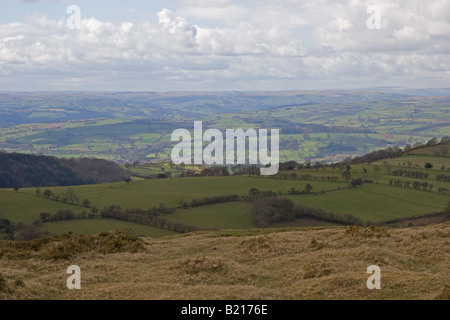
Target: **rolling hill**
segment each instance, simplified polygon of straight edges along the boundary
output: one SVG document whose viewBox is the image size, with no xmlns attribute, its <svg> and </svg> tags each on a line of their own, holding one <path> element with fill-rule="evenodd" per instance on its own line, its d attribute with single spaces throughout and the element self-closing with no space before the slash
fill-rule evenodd
<svg viewBox="0 0 450 320">
<path fill-rule="evenodd" d="M 436 96 L 427 96 L 426 91 L 405 94 L 391 90 L 380 88 L 376 90 L 349 90 L 250 92 L 169 92 L 165 93 L 141 92 L 4 93 L 0 95 L 0 149 L 10 152 L 51 155 L 65 158 L 93 157 L 128 163 L 139 161 L 144 163 L 153 160 L 169 161 L 170 151 L 174 144 L 170 140 L 170 134 L 177 128 L 191 128 L 194 121 L 202 120 L 206 128 L 280 128 L 280 155 L 282 161 L 324 161 L 330 163 L 391 146 L 414 145 L 425 142 L 434 137 L 441 138 L 449 134 L 449 123 L 450 97 L 436 94 L 448 92 L 428 90 Z"/>
<path fill-rule="evenodd" d="M 120 181 L 129 176 L 129 173 L 113 162 L 99 159 L 91 159 L 87 158 L 79 159 L 62 159 L 54 157 L 32 155 L 0 152 L 0 188 L 62 186 L 102 183 Z"/>
<path fill-rule="evenodd" d="M 341 225 L 349 222 L 364 225 L 376 225 L 409 226 L 443 222 L 447 219 L 444 210 L 449 200 L 450 178 L 450 159 L 448 155 L 438 154 L 434 151 L 449 147 L 449 141 L 441 144 L 417 148 L 391 155 L 391 157 L 374 161 L 314 166 L 309 167 L 298 164 L 299 168 L 279 172 L 276 176 L 264 177 L 245 175 L 177 177 L 166 179 L 150 179 L 134 178 L 128 183 L 123 181 L 114 183 L 40 188 L 39 193 L 36 188 L 0 189 L 1 216 L 16 225 L 22 223 L 34 224 L 38 230 L 55 233 L 74 232 L 78 234 L 95 233 L 112 229 L 134 230 L 140 235 L 159 237 L 186 229 L 179 226 L 201 229 L 247 229 L 260 227 L 255 216 L 254 201 L 249 198 L 249 190 L 254 189 L 291 202 L 289 214 L 283 214 L 283 218 L 268 218 L 269 226 L 294 227 L 298 226 Z M 66 197 L 68 189 L 77 196 L 73 202 Z M 424 168 L 425 163 L 434 164 L 431 169 Z M 280 210 L 274 207 L 271 213 L 265 214 L 273 215 Z M 311 188 L 311 192 L 305 192 L 307 185 Z M 160 167 L 160 173 L 168 170 Z M 111 207 L 117 208 L 113 215 Z"/>
</svg>

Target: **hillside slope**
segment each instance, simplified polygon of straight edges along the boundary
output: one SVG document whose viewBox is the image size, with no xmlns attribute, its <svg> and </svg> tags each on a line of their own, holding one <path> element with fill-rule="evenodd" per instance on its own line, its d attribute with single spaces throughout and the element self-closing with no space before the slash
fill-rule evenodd
<svg viewBox="0 0 450 320">
<path fill-rule="evenodd" d="M 449 280 L 447 272 L 450 259 L 448 244 L 450 237 L 450 223 L 405 229 L 346 227 L 332 227 L 209 232 L 198 233 L 154 239 L 147 238 L 139 240 L 119 234 L 112 238 L 105 234 L 89 238 L 68 236 L 20 245 L 14 242 L 0 241 L 0 298 L 7 299 L 354 299 L 450 299 Z M 67 290 L 66 285 L 66 268 L 74 263 L 81 268 L 82 290 Z M 365 272 L 370 265 L 378 265 L 381 269 L 381 290 L 370 290 L 365 286 L 369 275 Z"/>
<path fill-rule="evenodd" d="M 0 188 L 22 187 L 62 186 L 114 182 L 121 181 L 130 174 L 114 162 L 98 159 L 83 158 L 81 159 L 62 159 L 54 157 L 0 152 Z"/>
</svg>

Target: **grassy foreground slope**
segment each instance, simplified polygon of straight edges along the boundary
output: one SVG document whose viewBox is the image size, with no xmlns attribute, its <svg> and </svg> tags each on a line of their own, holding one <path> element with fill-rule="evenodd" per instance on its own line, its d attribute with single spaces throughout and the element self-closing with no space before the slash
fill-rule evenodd
<svg viewBox="0 0 450 320">
<path fill-rule="evenodd" d="M 113 237 L 104 234 L 86 238 L 62 237 L 40 244 L 39 251 L 25 251 L 38 244 L 37 240 L 29 244 L 30 248 L 6 241 L 0 241 L 0 265 L 1 275 L 0 298 L 5 299 L 351 299 L 450 299 L 448 271 L 450 256 L 448 245 L 450 238 L 450 223 L 429 226 L 397 229 L 374 227 L 334 227 L 256 230 L 246 231 L 201 232 L 158 239 L 138 239 L 121 235 Z M 67 267 L 76 263 L 81 269 L 82 290 L 70 290 L 66 289 Z M 368 275 L 366 271 L 369 265 L 378 265 L 381 269 L 381 290 L 369 290 L 366 286 Z"/>
</svg>

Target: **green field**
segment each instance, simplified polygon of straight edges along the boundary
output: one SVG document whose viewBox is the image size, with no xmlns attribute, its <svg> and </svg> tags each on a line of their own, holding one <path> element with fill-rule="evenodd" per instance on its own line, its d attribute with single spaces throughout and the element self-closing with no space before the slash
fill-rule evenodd
<svg viewBox="0 0 450 320">
<path fill-rule="evenodd" d="M 245 202 L 232 202 L 230 203 L 218 204 L 186 209 L 179 209 L 174 213 L 166 216 L 171 220 L 185 223 L 191 225 L 195 225 L 201 228 L 214 229 L 214 228 L 223 229 L 250 229 L 254 227 L 251 214 L 250 205 Z"/>
<path fill-rule="evenodd" d="M 82 208 L 81 207 L 46 199 L 43 197 L 38 197 L 29 190 L 24 192 L 20 191 L 17 193 L 10 189 L 0 189 L 0 214 L 6 218 L 14 222 L 24 222 L 31 223 L 39 218 L 39 214 L 42 212 L 49 212 L 53 213 L 60 209 L 70 209 L 76 212 L 81 212 Z"/>
<path fill-rule="evenodd" d="M 248 195 L 248 191 L 255 186 L 261 191 L 266 191 L 270 190 L 274 192 L 281 191 L 286 194 L 290 188 L 294 187 L 299 190 L 303 190 L 307 183 L 311 183 L 315 191 L 328 190 L 347 186 L 340 182 L 304 181 L 288 179 L 261 178 L 242 176 L 230 176 L 228 177 L 192 177 L 186 178 L 141 180 L 133 181 L 129 185 L 124 182 L 107 184 L 76 186 L 72 187 L 77 193 L 81 200 L 86 198 L 91 201 L 91 205 L 100 208 L 113 204 L 120 205 L 124 208 L 141 208 L 145 209 L 157 206 L 162 203 L 170 207 L 179 206 L 181 202 L 211 196 L 234 194 L 243 195 Z M 35 193 L 35 188 L 22 189 L 20 192 L 31 195 Z M 60 193 L 66 188 L 64 187 L 49 188 L 54 192 Z M 1 194 L 5 190 L 0 190 Z"/>
<path fill-rule="evenodd" d="M 351 214 L 365 221 L 369 221 L 376 223 L 396 218 L 412 217 L 434 212 L 441 212 L 449 199 L 449 197 L 425 191 L 400 188 L 399 187 L 371 184 L 367 184 L 359 188 L 341 190 L 319 195 L 307 195 L 289 196 L 296 203 L 322 209 L 341 214 Z"/>
</svg>

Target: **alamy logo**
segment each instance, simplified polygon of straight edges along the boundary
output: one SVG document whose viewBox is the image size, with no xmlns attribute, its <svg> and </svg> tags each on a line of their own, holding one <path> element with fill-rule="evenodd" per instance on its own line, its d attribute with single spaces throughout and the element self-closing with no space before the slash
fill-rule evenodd
<svg viewBox="0 0 450 320">
<path fill-rule="evenodd" d="M 379 266 L 375 265 L 372 265 L 367 268 L 367 273 L 372 274 L 368 278 L 366 282 L 367 288 L 371 290 L 376 289 L 381 289 L 381 271 Z"/>
<path fill-rule="evenodd" d="M 81 271 L 79 266 L 75 265 L 72 265 L 67 268 L 66 272 L 71 275 L 67 280 L 66 282 L 67 288 L 71 290 L 74 289 L 81 289 Z"/>
<path fill-rule="evenodd" d="M 375 5 L 372 5 L 367 8 L 367 14 L 371 14 L 366 21 L 367 28 L 371 30 L 377 29 L 377 30 L 381 29 L 381 8 Z"/>
<path fill-rule="evenodd" d="M 279 168 L 279 129 L 270 129 L 270 154 L 269 156 L 268 137 L 268 129 L 259 129 L 258 132 L 254 129 L 227 129 L 225 133 L 225 160 L 224 157 L 224 137 L 222 132 L 217 129 L 208 129 L 203 133 L 202 121 L 194 121 L 194 127 L 193 150 L 191 133 L 186 129 L 177 129 L 172 133 L 171 140 L 180 142 L 173 149 L 171 155 L 172 162 L 176 164 L 192 164 L 192 158 L 194 164 L 200 165 L 204 163 L 210 165 L 215 164 L 219 165 L 228 164 L 246 164 L 246 154 L 248 157 L 248 164 L 261 164 L 261 175 L 273 175 L 277 173 Z M 212 142 L 206 146 L 203 150 L 203 142 Z M 248 142 L 248 153 L 246 150 L 247 140 Z"/>
<path fill-rule="evenodd" d="M 68 29 L 72 30 L 76 29 L 77 30 L 81 29 L 81 11 L 79 6 L 75 5 L 71 5 L 66 9 L 67 14 L 70 14 L 66 21 L 66 25 Z"/>
</svg>

